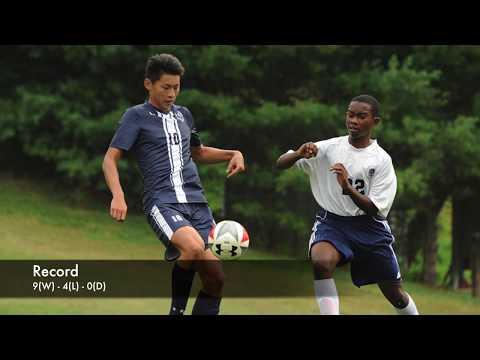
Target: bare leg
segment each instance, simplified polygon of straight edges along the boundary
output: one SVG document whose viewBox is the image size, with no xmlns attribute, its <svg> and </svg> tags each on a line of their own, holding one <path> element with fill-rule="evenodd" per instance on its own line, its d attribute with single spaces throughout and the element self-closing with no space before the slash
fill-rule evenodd
<svg viewBox="0 0 480 360">
<path fill-rule="evenodd" d="M 399 314 L 404 315 L 419 315 L 415 304 L 411 298 L 403 289 L 401 280 L 397 281 L 392 281 L 382 282 L 378 284 L 381 291 L 385 297 L 396 309 Z"/>
<path fill-rule="evenodd" d="M 314 245 L 311 250 L 311 256 L 314 274 L 314 287 L 316 300 L 320 310 L 320 314 L 325 315 L 339 315 L 339 302 L 337 290 L 333 278 L 333 274 L 337 266 L 341 259 L 341 255 L 329 242 L 321 242 Z"/>
<path fill-rule="evenodd" d="M 196 230 L 192 227 L 187 226 L 177 230 L 172 238 L 172 242 L 179 250 L 181 254 L 179 260 L 186 268 L 191 267 L 198 272 L 202 282 L 203 287 L 198 296 L 193 309 L 192 314 L 205 315 L 214 315 L 218 314 L 224 282 L 224 276 L 221 262 L 209 250 L 205 250 L 205 246 L 204 242 Z"/>
<path fill-rule="evenodd" d="M 311 259 L 312 261 L 315 280 L 319 280 L 332 278 L 335 270 L 337 266 L 341 259 L 341 254 L 337 251 L 335 247 L 329 243 L 324 241 L 316 244 L 312 246 L 311 253 Z"/>
</svg>

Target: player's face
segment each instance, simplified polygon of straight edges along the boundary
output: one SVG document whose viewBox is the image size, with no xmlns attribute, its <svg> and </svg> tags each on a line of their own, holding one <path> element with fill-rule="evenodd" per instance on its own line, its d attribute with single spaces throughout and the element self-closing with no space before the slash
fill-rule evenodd
<svg viewBox="0 0 480 360">
<path fill-rule="evenodd" d="M 360 102 L 351 102 L 346 113 L 346 126 L 351 137 L 354 139 L 366 137 L 370 137 L 371 131 L 374 126 L 378 123 L 379 118 L 374 117 L 371 109 L 371 105 L 366 103 Z"/>
<path fill-rule="evenodd" d="M 175 102 L 180 90 L 180 75 L 175 75 L 163 74 L 158 80 L 153 83 L 148 79 L 145 80 L 145 87 L 149 92 L 150 100 L 156 107 L 165 112 L 169 112 Z"/>
</svg>

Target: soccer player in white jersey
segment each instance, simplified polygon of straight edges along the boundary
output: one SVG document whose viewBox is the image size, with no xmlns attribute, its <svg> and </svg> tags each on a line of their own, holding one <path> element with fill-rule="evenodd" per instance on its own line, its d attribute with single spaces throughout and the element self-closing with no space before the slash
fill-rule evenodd
<svg viewBox="0 0 480 360">
<path fill-rule="evenodd" d="M 312 193 L 320 207 L 309 243 L 309 257 L 312 261 L 314 272 L 314 288 L 320 314 L 335 315 L 340 314 L 338 294 L 333 277 L 335 268 L 351 262 L 351 274 L 353 283 L 358 287 L 376 283 L 384 295 L 400 315 L 418 315 L 414 301 L 402 288 L 402 281 L 398 263 L 392 245 L 394 237 L 386 219 L 395 197 L 397 186 L 396 177 L 391 158 L 371 136 L 373 128 L 380 122 L 378 101 L 370 95 L 361 95 L 352 100 L 346 113 L 346 124 L 348 135 L 314 143 L 310 142 L 303 144 L 295 151 L 291 150 L 278 158 L 277 165 L 278 169 L 285 169 L 295 166 L 309 175 Z"/>
</svg>

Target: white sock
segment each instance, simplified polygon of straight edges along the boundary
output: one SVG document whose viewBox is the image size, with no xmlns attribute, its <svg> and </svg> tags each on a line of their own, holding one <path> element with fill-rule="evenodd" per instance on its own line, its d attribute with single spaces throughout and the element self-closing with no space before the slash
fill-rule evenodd
<svg viewBox="0 0 480 360">
<path fill-rule="evenodd" d="M 331 279 L 317 280 L 314 281 L 314 285 L 316 300 L 320 310 L 320 315 L 339 315 L 339 300 L 337 291 L 334 280 L 330 278 Z"/>
<path fill-rule="evenodd" d="M 419 315 L 418 311 L 415 304 L 413 300 L 408 293 L 407 295 L 409 299 L 408 305 L 404 308 L 400 309 L 399 308 L 395 308 L 399 316 L 400 315 Z"/>
</svg>

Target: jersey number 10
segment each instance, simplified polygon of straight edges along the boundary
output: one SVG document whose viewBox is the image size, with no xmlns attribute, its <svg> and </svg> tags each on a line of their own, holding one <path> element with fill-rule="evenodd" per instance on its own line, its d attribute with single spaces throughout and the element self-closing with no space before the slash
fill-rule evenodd
<svg viewBox="0 0 480 360">
<path fill-rule="evenodd" d="M 170 145 L 178 145 L 180 142 L 179 137 L 177 133 L 169 133 L 169 141 Z"/>
</svg>

